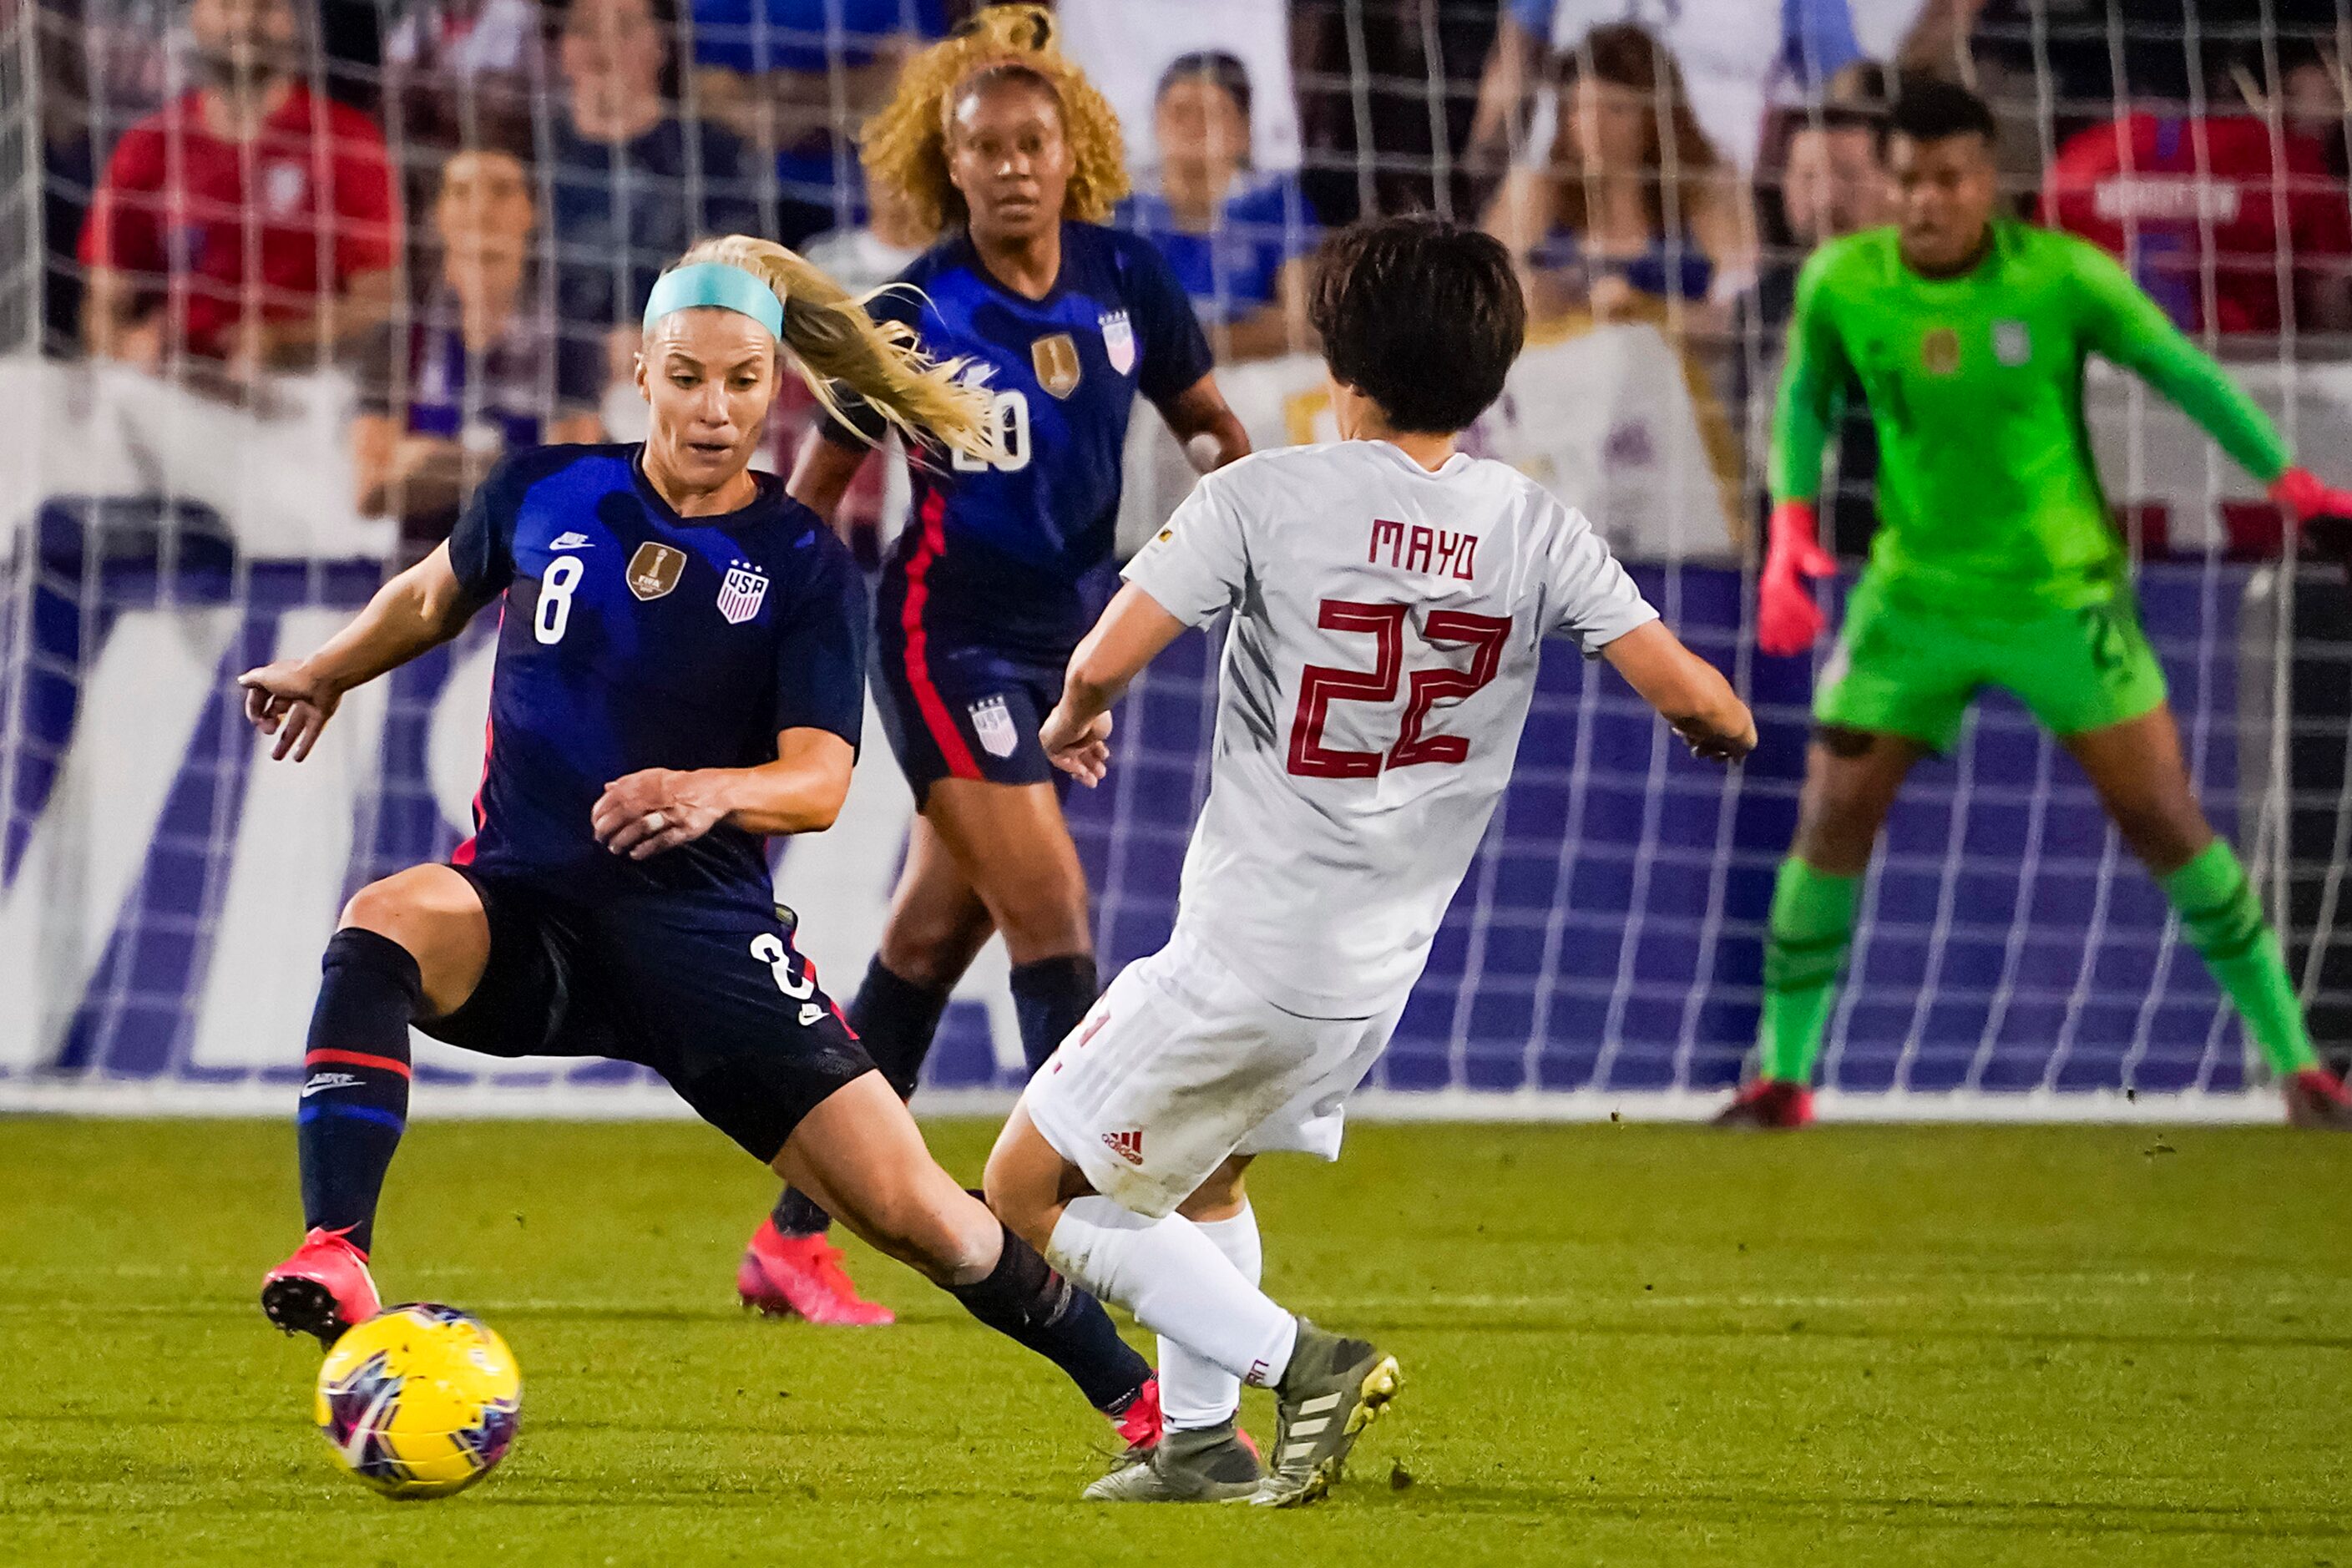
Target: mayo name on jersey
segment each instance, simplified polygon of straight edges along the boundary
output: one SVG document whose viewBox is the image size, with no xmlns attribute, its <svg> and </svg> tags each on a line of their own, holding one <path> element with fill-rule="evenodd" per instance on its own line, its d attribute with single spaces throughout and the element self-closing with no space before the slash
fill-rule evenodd
<svg viewBox="0 0 2352 1568">
<path fill-rule="evenodd" d="M 1259 453 L 1208 476 L 1126 571 L 1126 579 L 1191 626 L 1229 610 L 1211 789 L 1184 864 L 1178 924 L 1210 946 L 1270 1002 L 1308 1016 L 1377 1016 L 1409 992 L 1509 775 L 1547 636 L 1565 632 L 1590 656 L 1656 615 L 1583 517 L 1510 467 L 1457 453 L 1433 473 L 1389 442 L 1350 441 Z"/>
<path fill-rule="evenodd" d="M 856 744 L 862 721 L 865 596 L 854 563 L 835 534 L 765 475 L 751 503 L 724 516 L 680 518 L 644 479 L 635 447 L 541 447 L 505 459 L 478 489 L 450 541 L 451 563 L 470 597 L 485 600 L 504 593 L 478 833 L 460 858 L 485 868 L 545 876 L 568 893 L 667 890 L 764 910 L 773 900 L 760 839 L 723 825 L 701 839 L 639 864 L 615 858 L 595 843 L 590 815 L 606 783 L 643 768 L 749 768 L 773 760 L 780 731 L 824 728 Z"/>
</svg>

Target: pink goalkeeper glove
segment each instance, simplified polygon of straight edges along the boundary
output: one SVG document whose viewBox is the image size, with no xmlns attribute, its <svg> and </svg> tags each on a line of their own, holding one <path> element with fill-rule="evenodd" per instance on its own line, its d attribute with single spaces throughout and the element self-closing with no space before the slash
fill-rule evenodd
<svg viewBox="0 0 2352 1568">
<path fill-rule="evenodd" d="M 1809 580 L 1833 574 L 1836 562 L 1817 542 L 1817 510 L 1812 502 L 1791 500 L 1777 503 L 1769 518 L 1768 552 L 1759 579 L 1759 647 L 1768 655 L 1787 656 L 1806 652 L 1822 631 L 1826 618 L 1815 601 Z"/>
<path fill-rule="evenodd" d="M 2330 488 L 2306 468 L 2291 468 L 2269 487 L 2268 495 L 2299 526 L 2307 547 L 2323 555 L 2343 561 L 2352 571 L 2352 492 Z"/>
</svg>

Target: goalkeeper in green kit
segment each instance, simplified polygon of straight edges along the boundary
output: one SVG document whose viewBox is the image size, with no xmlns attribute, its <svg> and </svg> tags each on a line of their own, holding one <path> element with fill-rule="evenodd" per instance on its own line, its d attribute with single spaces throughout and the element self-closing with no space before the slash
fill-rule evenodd
<svg viewBox="0 0 2352 1568">
<path fill-rule="evenodd" d="M 2279 945 L 2236 855 L 2212 830 L 2192 793 L 2161 670 L 2139 625 L 2126 555 L 2095 468 L 2082 406 L 2083 363 L 2092 353 L 2134 371 L 2197 422 L 2296 520 L 2352 514 L 2352 500 L 2294 465 L 2273 424 L 2102 251 L 2073 237 L 1997 217 L 1992 118 L 1982 101 L 1956 86 L 1930 82 L 1906 91 L 1889 117 L 1899 225 L 1833 240 L 1811 259 L 1801 278 L 1777 413 L 1770 480 L 1775 505 L 1759 589 L 1759 647 L 1778 656 L 1804 652 L 1824 626 L 1807 580 L 1834 570 L 1815 532 L 1824 443 L 1849 377 L 1862 384 L 1880 442 L 1879 531 L 1819 687 L 1796 838 L 1776 880 L 1764 961 L 1759 1075 L 1717 1120 L 1726 1124 L 1791 1128 L 1811 1120 L 1810 1079 L 1852 937 L 1859 882 L 1895 795 L 1916 761 L 1949 748 L 1979 689 L 2011 690 L 2080 763 L 2127 845 L 2157 878 L 2197 949 L 2281 1081 L 2294 1124 L 2352 1130 L 2352 1098 L 2315 1057 Z"/>
</svg>

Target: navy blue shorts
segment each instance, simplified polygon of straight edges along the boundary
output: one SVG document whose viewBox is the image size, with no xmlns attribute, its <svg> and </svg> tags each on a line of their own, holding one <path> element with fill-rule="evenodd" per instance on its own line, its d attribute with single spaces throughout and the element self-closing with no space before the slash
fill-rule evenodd
<svg viewBox="0 0 2352 1568">
<path fill-rule="evenodd" d="M 579 903 L 520 878 L 457 866 L 482 900 L 491 933 L 488 964 L 470 997 L 453 1013 L 416 1026 L 437 1040 L 493 1056 L 607 1057 L 638 1063 L 658 1073 L 697 1112 L 763 1163 L 771 1163 L 807 1112 L 874 1066 L 793 943 L 788 917 L 719 911 L 656 897 Z"/>
<path fill-rule="evenodd" d="M 1069 777 L 1052 767 L 1038 740 L 1039 729 L 1063 691 L 1067 653 L 1051 658 L 1013 652 L 904 616 L 899 600 L 886 580 L 876 628 L 873 686 L 886 732 L 920 810 L 932 783 L 950 776 L 1017 785 L 1050 782 L 1065 791 Z"/>
</svg>

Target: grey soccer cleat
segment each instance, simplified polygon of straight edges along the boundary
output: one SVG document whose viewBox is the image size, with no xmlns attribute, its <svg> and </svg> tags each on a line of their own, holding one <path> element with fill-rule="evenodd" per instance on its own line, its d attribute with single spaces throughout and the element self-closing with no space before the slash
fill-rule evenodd
<svg viewBox="0 0 2352 1568">
<path fill-rule="evenodd" d="M 1301 1317 L 1289 1364 L 1278 1384 L 1278 1433 L 1270 1472 L 1251 1500 L 1260 1506 L 1287 1507 L 1310 1503 L 1323 1497 L 1339 1477 L 1354 1439 L 1393 1398 L 1402 1380 L 1396 1361 L 1365 1342 L 1328 1333 Z"/>
<path fill-rule="evenodd" d="M 1256 1457 L 1229 1420 L 1213 1428 L 1166 1430 L 1160 1442 L 1142 1458 L 1090 1484 L 1083 1495 L 1087 1500 L 1121 1502 L 1228 1502 L 1252 1500 L 1263 1477 Z"/>
</svg>

